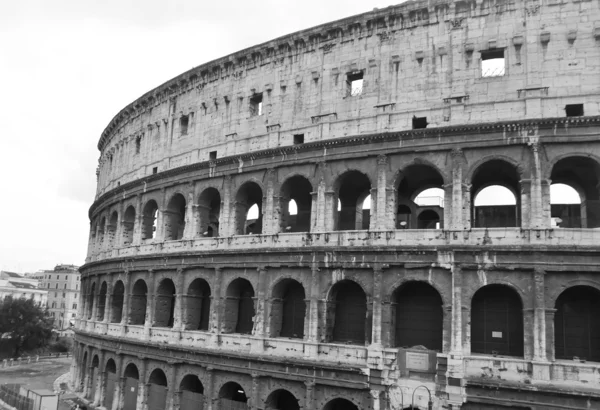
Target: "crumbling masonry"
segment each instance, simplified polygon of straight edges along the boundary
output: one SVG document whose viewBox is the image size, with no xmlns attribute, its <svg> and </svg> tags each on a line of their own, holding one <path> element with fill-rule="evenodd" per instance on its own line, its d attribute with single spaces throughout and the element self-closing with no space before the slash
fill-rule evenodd
<svg viewBox="0 0 600 410">
<path fill-rule="evenodd" d="M 100 137 L 97 197 L 89 212 L 91 224 L 88 257 L 82 269 L 82 313 L 77 323 L 73 377 L 78 390 L 94 404 L 111 410 L 232 409 L 376 410 L 410 408 L 459 409 L 600 409 L 600 3 L 591 0 L 497 1 L 417 0 L 322 25 L 264 43 L 194 68 L 138 98 L 114 117 Z M 491 186 L 507 198 L 483 201 Z M 575 201 L 554 193 L 561 185 L 574 192 Z"/>
</svg>

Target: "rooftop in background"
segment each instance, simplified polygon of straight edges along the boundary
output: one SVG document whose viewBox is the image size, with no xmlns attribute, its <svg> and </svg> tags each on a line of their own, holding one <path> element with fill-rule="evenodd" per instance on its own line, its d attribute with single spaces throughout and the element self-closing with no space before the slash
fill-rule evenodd
<svg viewBox="0 0 600 410">
<path fill-rule="evenodd" d="M 14 272 L 4 271 L 0 271 L 0 278 L 5 278 L 3 279 L 10 278 L 22 278 L 23 276 L 19 274 Z"/>
<path fill-rule="evenodd" d="M 48 272 L 70 272 L 77 273 L 79 268 L 77 265 L 59 264 L 57 265 L 56 265 L 54 269 L 50 271 L 45 271 Z"/>
</svg>

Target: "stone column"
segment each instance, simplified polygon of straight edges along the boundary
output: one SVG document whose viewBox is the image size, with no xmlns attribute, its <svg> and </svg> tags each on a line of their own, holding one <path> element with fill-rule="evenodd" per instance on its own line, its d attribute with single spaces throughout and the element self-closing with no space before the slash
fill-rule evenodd
<svg viewBox="0 0 600 410">
<path fill-rule="evenodd" d="M 546 356 L 548 361 L 555 361 L 555 324 L 554 320 L 555 318 L 555 314 L 557 310 L 552 308 L 546 308 L 545 311 L 545 317 L 546 339 Z"/>
<path fill-rule="evenodd" d="M 85 375 L 84 380 L 84 384 L 83 393 L 84 397 L 88 397 L 91 391 L 91 388 L 93 380 L 91 376 L 93 373 L 93 366 L 90 364 L 88 367 L 88 370 Z M 91 363 L 91 354 L 90 356 L 90 363 Z M 92 399 L 93 401 L 93 398 L 89 398 Z"/>
<path fill-rule="evenodd" d="M 221 207 L 219 226 L 219 236 L 233 236 L 235 233 L 235 219 L 232 215 L 235 211 L 231 205 L 233 201 L 231 197 L 232 193 L 231 194 L 232 177 L 228 174 L 224 179 L 222 188 L 223 192 Z"/>
<path fill-rule="evenodd" d="M 260 375 L 253 373 L 252 376 L 252 397 L 250 405 L 250 409 L 253 410 L 259 410 L 263 408 L 262 403 L 260 403 Z"/>
<path fill-rule="evenodd" d="M 387 211 L 388 206 L 387 189 L 387 181 L 388 159 L 385 155 L 379 155 L 377 158 L 377 186 L 376 209 L 376 224 L 373 224 L 373 217 L 371 220 L 371 226 L 378 230 L 387 230 L 394 229 L 391 227 L 392 219 Z"/>
<path fill-rule="evenodd" d="M 317 164 L 316 180 L 317 184 L 315 192 L 313 194 L 313 205 L 311 212 L 315 214 L 314 219 L 311 215 L 311 220 L 314 220 L 311 231 L 316 232 L 322 232 L 327 230 L 327 218 L 327 197 L 326 193 L 327 189 L 327 181 L 326 174 L 328 173 L 327 164 L 322 161 Z"/>
<path fill-rule="evenodd" d="M 460 149 L 453 149 L 450 154 L 452 159 L 452 175 L 451 196 L 445 199 L 445 207 L 447 207 L 449 212 L 446 211 L 445 218 L 449 217 L 449 222 L 444 221 L 445 226 L 449 229 L 456 230 L 470 229 L 470 192 L 469 185 L 463 182 L 463 170 L 465 163 L 464 152 Z M 445 189 L 446 193 L 449 191 Z"/>
<path fill-rule="evenodd" d="M 305 404 L 303 408 L 305 410 L 310 410 L 314 409 L 314 398 L 315 382 L 311 380 L 304 382 L 306 388 L 305 399 Z"/>
<path fill-rule="evenodd" d="M 335 200 L 336 196 L 334 191 L 324 191 L 324 199 L 325 199 L 323 208 L 324 210 L 324 229 L 327 233 L 335 230 L 337 219 L 338 221 L 337 215 L 336 217 L 337 204 Z"/>
<path fill-rule="evenodd" d="M 462 269 L 458 264 L 454 263 L 452 266 L 452 315 L 450 353 L 461 354 L 462 356 L 463 349 L 462 338 Z"/>
<path fill-rule="evenodd" d="M 275 194 L 274 189 L 276 173 L 273 167 L 266 170 L 266 189 L 265 196 L 263 199 L 263 228 L 262 230 L 263 234 L 274 234 L 279 232 L 280 216 L 279 208 L 280 196 Z"/>
<path fill-rule="evenodd" d="M 380 397 L 381 391 L 377 390 L 370 390 L 370 394 L 372 398 L 372 409 L 375 410 L 381 410 L 381 401 Z"/>
<path fill-rule="evenodd" d="M 165 190 L 163 187 L 161 190 L 161 196 L 160 203 L 158 209 L 157 215 L 155 241 L 160 242 L 164 241 L 165 235 L 164 222 L 165 218 L 166 206 L 166 199 Z"/>
<path fill-rule="evenodd" d="M 214 382 L 214 369 L 211 367 L 207 367 L 205 373 L 206 371 L 207 386 L 205 390 L 205 403 L 207 406 L 207 410 L 211 410 L 216 409 L 214 402 L 219 399 L 216 396 Z"/>
<path fill-rule="evenodd" d="M 108 324 L 109 323 L 110 323 L 112 312 L 113 281 L 113 277 L 114 276 L 110 275 L 107 281 L 107 291 L 105 301 L 105 311 L 104 318 L 103 322 Z"/>
<path fill-rule="evenodd" d="M 194 222 L 195 218 L 194 217 L 193 192 L 189 192 L 187 196 L 186 203 L 184 219 L 185 224 L 182 239 L 193 239 L 195 236 L 196 226 L 197 226 Z"/>
<path fill-rule="evenodd" d="M 155 285 L 154 270 L 150 268 L 149 273 L 148 288 L 146 310 L 146 316 L 144 325 L 145 329 L 145 333 L 146 337 L 150 338 L 150 330 L 153 325 L 154 320 L 154 316 L 155 296 Z"/>
<path fill-rule="evenodd" d="M 318 189 L 317 191 L 311 192 L 311 205 L 310 226 L 310 232 L 314 232 L 316 230 L 318 218 L 317 219 L 318 213 Z"/>
<path fill-rule="evenodd" d="M 128 324 L 129 312 L 129 306 L 131 298 L 130 289 L 130 274 L 128 270 L 125 270 L 124 280 L 123 282 L 124 286 L 123 303 L 121 321 L 120 323 L 121 327 L 121 335 L 124 336 L 126 331 L 126 325 Z"/>
<path fill-rule="evenodd" d="M 534 343 L 533 354 L 533 359 L 537 361 L 547 361 L 546 342 L 546 322 L 545 299 L 545 271 L 540 268 L 535 268 L 533 273 L 534 301 L 534 315 L 533 338 Z"/>
<path fill-rule="evenodd" d="M 124 357 L 122 353 L 117 356 L 116 367 L 116 374 L 118 378 L 118 382 L 115 387 L 115 392 L 113 398 L 112 406 L 109 410 L 119 410 L 123 408 L 124 402 L 125 381 L 125 377 L 122 376 L 124 371 L 123 367 Z"/>
<path fill-rule="evenodd" d="M 166 410 L 179 410 L 179 400 L 178 394 L 180 395 L 179 389 L 177 385 L 177 376 L 178 366 L 175 362 L 172 366 L 172 375 L 171 379 L 168 384 L 166 406 Z"/>
<path fill-rule="evenodd" d="M 372 346 L 381 348 L 382 344 L 382 304 L 383 282 L 383 272 L 384 266 L 376 263 L 373 269 L 373 302 L 372 325 Z"/>
<path fill-rule="evenodd" d="M 98 406 L 102 405 L 104 400 L 105 395 L 105 391 L 106 373 L 104 368 L 105 360 L 105 351 L 100 349 L 99 356 L 98 375 L 96 383 L 97 387 L 95 391 L 95 396 L 92 401 Z"/>
<path fill-rule="evenodd" d="M 138 393 L 136 409 L 147 410 L 147 395 L 148 391 L 146 382 L 147 360 L 141 357 L 141 365 L 139 370 L 139 374 L 140 378 L 138 382 L 139 383 L 138 388 Z"/>
<path fill-rule="evenodd" d="M 519 221 L 519 213 L 520 215 L 520 225 L 518 222 L 517 227 L 524 229 L 530 229 L 534 227 L 534 220 L 538 217 L 534 214 L 539 210 L 533 209 L 536 204 L 531 202 L 531 192 L 534 185 L 530 179 L 521 179 L 519 182 L 520 190 L 517 194 L 521 198 L 517 198 L 518 204 L 520 201 L 520 207 L 518 208 L 517 221 Z"/>
<path fill-rule="evenodd" d="M 319 274 L 320 270 L 317 263 L 313 263 L 311 270 L 311 276 L 309 294 L 309 308 L 307 340 L 311 342 L 318 342 L 319 338 L 318 331 L 318 308 L 319 286 L 319 280 L 320 282 Z"/>
<path fill-rule="evenodd" d="M 267 324 L 268 316 L 268 310 L 266 300 L 267 276 L 267 267 L 259 267 L 257 270 L 259 274 L 258 282 L 257 297 L 254 329 L 253 330 L 253 334 L 263 338 L 268 336 L 268 328 Z"/>
<path fill-rule="evenodd" d="M 547 185 L 547 183 L 542 177 L 543 173 L 540 154 L 540 150 L 542 150 L 541 144 L 538 142 L 529 143 L 530 152 L 532 161 L 532 176 L 529 195 L 530 201 L 530 212 L 529 227 L 534 229 L 547 228 L 550 224 L 550 215 L 545 212 L 547 207 L 545 207 L 543 202 L 544 198 L 543 189 L 543 185 Z"/>
<path fill-rule="evenodd" d="M 211 332 L 215 335 L 216 339 L 214 344 L 216 345 L 220 343 L 220 337 L 222 325 L 221 326 L 223 305 L 222 300 L 223 300 L 222 293 L 222 268 L 218 267 L 215 267 L 215 272 L 212 287 L 214 289 L 214 293 L 215 294 L 211 295 L 212 300 L 211 307 L 212 311 L 212 315 L 210 326 L 212 330 Z"/>
</svg>

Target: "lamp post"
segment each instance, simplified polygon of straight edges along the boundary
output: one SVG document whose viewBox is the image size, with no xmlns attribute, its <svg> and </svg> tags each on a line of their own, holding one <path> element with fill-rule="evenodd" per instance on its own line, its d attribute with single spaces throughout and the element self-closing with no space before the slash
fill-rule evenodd
<svg viewBox="0 0 600 410">
<path fill-rule="evenodd" d="M 413 390 L 411 408 L 411 410 L 414 409 L 414 401 L 415 393 L 420 387 L 424 388 L 428 391 L 429 397 L 428 406 L 428 410 L 432 410 L 433 408 L 433 404 L 430 390 L 424 385 L 420 385 Z"/>
</svg>

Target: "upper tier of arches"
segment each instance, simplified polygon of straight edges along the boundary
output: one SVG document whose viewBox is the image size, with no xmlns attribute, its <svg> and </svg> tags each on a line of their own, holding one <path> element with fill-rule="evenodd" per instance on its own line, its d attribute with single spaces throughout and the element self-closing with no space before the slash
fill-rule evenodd
<svg viewBox="0 0 600 410">
<path fill-rule="evenodd" d="M 566 2 L 541 7 L 534 13 L 528 13 L 526 4 L 521 0 L 499 6 L 492 2 L 476 3 L 443 1 L 432 3 L 418 1 L 374 11 L 288 35 L 199 66 L 152 90 L 120 111 L 105 129 L 99 141 L 98 196 L 130 181 L 183 166 L 263 150 L 379 132 L 529 119 L 600 114 L 597 89 L 578 85 L 595 83 L 595 71 L 579 61 L 593 61 L 600 56 L 596 33 L 587 19 L 600 14 L 598 2 Z M 551 86 L 543 82 L 525 89 L 531 78 L 553 78 Z M 487 71 L 486 65 L 491 59 L 502 61 L 499 70 Z M 574 39 L 566 35 L 568 26 L 579 27 Z M 516 20 L 527 20 L 528 24 L 514 26 Z"/>
</svg>

